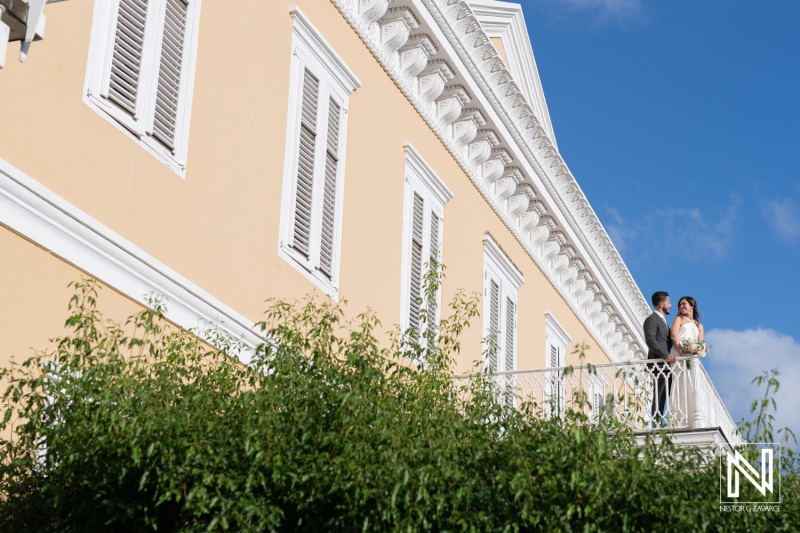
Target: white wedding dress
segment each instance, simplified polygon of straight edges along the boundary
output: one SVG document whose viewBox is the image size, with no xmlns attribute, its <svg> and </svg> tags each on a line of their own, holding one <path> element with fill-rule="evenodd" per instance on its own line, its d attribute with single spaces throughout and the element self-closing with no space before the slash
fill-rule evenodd
<svg viewBox="0 0 800 533">
<path fill-rule="evenodd" d="M 681 325 L 678 335 L 678 342 L 680 343 L 685 340 L 688 339 L 694 342 L 698 340 L 699 336 L 699 329 L 695 321 L 691 321 Z M 670 352 L 676 356 L 680 356 L 676 346 L 674 344 Z"/>
<path fill-rule="evenodd" d="M 698 369 L 695 361 L 681 361 L 674 364 L 672 368 L 674 377 L 672 389 L 669 395 L 668 410 L 673 423 L 678 427 L 693 427 L 696 412 L 695 399 L 695 391 L 697 380 Z M 678 342 L 680 343 L 685 340 L 697 341 L 700 333 L 698 325 L 692 320 L 681 325 L 678 335 Z M 670 353 L 680 358 L 677 347 L 673 345 Z"/>
</svg>

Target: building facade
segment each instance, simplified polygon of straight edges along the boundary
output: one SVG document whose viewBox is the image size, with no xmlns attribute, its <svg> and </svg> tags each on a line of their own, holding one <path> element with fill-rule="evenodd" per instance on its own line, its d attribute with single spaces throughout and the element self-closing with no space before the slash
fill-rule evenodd
<svg viewBox="0 0 800 533">
<path fill-rule="evenodd" d="M 485 336 L 494 333 L 498 349 L 484 364 L 499 372 L 576 365 L 575 343 L 587 343 L 589 361 L 608 364 L 641 359 L 647 354 L 640 327 L 650 308 L 559 152 L 520 6 L 492 0 L 310 0 L 226 3 L 207 0 L 101 0 L 45 5 L 45 19 L 26 43 L 17 1 L 3 0 L 7 40 L 20 41 L 27 54 L 24 64 L 7 58 L 0 74 L 0 325 L 0 363 L 29 356 L 63 331 L 68 282 L 88 274 L 107 286 L 102 302 L 112 316 L 123 317 L 141 307 L 154 292 L 166 296 L 168 320 L 185 329 L 212 325 L 253 346 L 261 341 L 253 324 L 261 319 L 267 297 L 294 299 L 315 291 L 356 311 L 371 307 L 385 324 L 419 327 L 421 286 L 432 258 L 447 267 L 436 310 L 460 289 L 481 294 L 481 317 L 465 335 L 457 371 L 467 371 L 482 358 Z"/>
</svg>

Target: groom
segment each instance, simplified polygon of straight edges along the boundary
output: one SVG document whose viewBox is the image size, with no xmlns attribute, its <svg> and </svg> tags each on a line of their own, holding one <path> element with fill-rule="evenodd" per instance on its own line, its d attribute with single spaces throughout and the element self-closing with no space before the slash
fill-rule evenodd
<svg viewBox="0 0 800 533">
<path fill-rule="evenodd" d="M 673 363 L 677 359 L 670 352 L 672 345 L 669 328 L 665 317 L 669 314 L 671 306 L 669 295 L 664 291 L 658 291 L 653 294 L 651 299 L 654 311 L 645 321 L 643 327 L 645 340 L 648 347 L 648 359 L 658 359 L 665 360 L 669 363 Z M 671 387 L 672 377 L 669 365 L 662 362 L 648 364 L 648 368 L 654 377 L 654 391 L 651 409 L 651 420 L 657 423 L 663 421 L 665 413 L 667 397 Z"/>
</svg>

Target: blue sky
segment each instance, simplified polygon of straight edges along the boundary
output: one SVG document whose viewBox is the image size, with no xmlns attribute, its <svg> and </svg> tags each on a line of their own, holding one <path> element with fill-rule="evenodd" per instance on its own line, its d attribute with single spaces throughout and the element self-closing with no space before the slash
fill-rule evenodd
<svg viewBox="0 0 800 533">
<path fill-rule="evenodd" d="M 559 148 L 646 297 L 656 290 L 668 290 L 675 304 L 682 294 L 696 297 L 712 348 L 705 365 L 735 420 L 745 416 L 757 391 L 748 384 L 761 370 L 778 367 L 782 386 L 777 396 L 779 425 L 792 427 L 800 438 L 800 320 L 795 309 L 800 292 L 796 279 L 800 252 L 800 1 L 784 0 L 765 3 L 736 0 L 646 2 L 638 0 L 521 0 Z"/>
</svg>

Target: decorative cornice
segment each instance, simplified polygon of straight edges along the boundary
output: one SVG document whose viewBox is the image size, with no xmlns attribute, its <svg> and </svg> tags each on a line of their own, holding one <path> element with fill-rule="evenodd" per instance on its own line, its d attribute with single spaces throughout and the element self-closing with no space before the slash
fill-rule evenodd
<svg viewBox="0 0 800 533">
<path fill-rule="evenodd" d="M 474 17 L 468 4 L 463 0 L 419 0 L 438 20 L 445 36 L 465 63 L 477 81 L 485 81 L 480 87 L 485 94 L 491 95 L 490 102 L 534 168 L 545 186 L 559 205 L 559 212 L 568 218 L 571 226 L 576 232 L 605 275 L 621 306 L 632 321 L 640 325 L 650 312 L 647 303 L 595 213 L 546 132 L 539 124 L 534 112 L 521 96 L 514 82 L 504 75 L 504 68 L 492 45 L 487 46 L 485 40 L 475 35 L 483 30 L 474 30 L 468 20 Z"/>
<path fill-rule="evenodd" d="M 436 53 L 425 58 L 426 64 L 416 67 L 423 73 L 430 60 L 442 60 L 454 74 L 454 83 L 444 88 L 437 98 L 422 97 L 417 76 L 409 76 L 399 52 L 390 51 L 381 41 L 378 28 L 390 0 L 332 0 L 385 70 L 450 152 L 473 183 L 611 360 L 643 358 L 644 354 L 640 325 L 649 312 L 649 308 L 594 212 L 505 66 L 464 0 L 392 0 L 392 8 L 405 7 L 412 10 L 419 27 L 417 31 L 431 41 Z M 525 187 L 526 201 L 518 195 L 521 185 Z M 520 203 L 530 204 L 520 215 Z"/>
<path fill-rule="evenodd" d="M 555 147 L 556 141 L 533 52 L 527 30 L 522 8 L 519 4 L 493 0 L 469 0 L 469 5 L 484 30 L 490 38 L 501 38 L 509 68 L 527 101 L 533 108 L 537 118 Z"/>
</svg>

